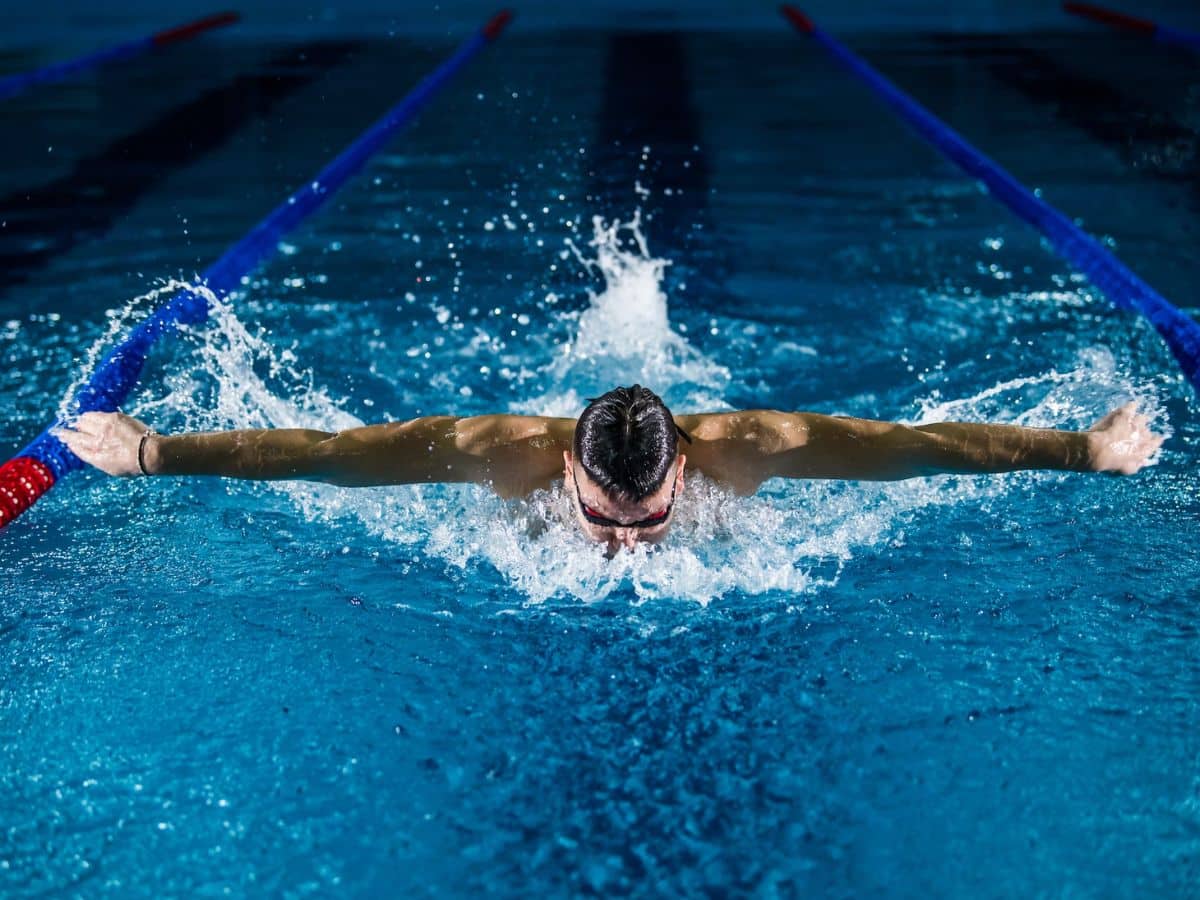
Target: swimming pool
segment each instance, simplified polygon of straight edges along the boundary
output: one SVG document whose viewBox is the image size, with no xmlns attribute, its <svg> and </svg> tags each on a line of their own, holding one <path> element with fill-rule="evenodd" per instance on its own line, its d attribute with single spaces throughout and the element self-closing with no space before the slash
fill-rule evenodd
<svg viewBox="0 0 1200 900">
<path fill-rule="evenodd" d="M 130 410 L 163 430 L 308 423 L 328 427 L 444 411 L 577 412 L 586 398 L 618 382 L 653 385 L 677 411 L 765 405 L 919 421 L 971 417 L 1080 428 L 1120 401 L 1136 397 L 1173 433 L 1157 466 L 1132 479 L 1034 474 L 879 485 L 775 482 L 749 500 L 690 483 L 674 537 L 659 551 L 606 559 L 573 533 L 557 495 L 508 504 L 472 488 L 339 489 L 74 476 L 0 536 L 3 686 L 0 690 L 0 888 L 5 894 L 704 895 L 1195 896 L 1200 826 L 1195 559 L 1197 403 L 1153 329 L 1098 298 L 1026 228 L 884 114 L 869 95 L 781 25 L 776 31 L 514 31 L 486 54 L 204 328 L 156 352 Z M 450 50 L 434 39 L 323 37 L 316 30 L 278 40 L 231 35 L 7 103 L 0 378 L 6 446 L 16 449 L 44 426 L 98 341 L 144 314 L 164 279 L 191 278 Z M 1166 296 L 1195 313 L 1197 71 L 1191 61 L 1096 30 L 974 34 L 863 31 L 845 34 L 856 49 L 1095 234 Z"/>
</svg>

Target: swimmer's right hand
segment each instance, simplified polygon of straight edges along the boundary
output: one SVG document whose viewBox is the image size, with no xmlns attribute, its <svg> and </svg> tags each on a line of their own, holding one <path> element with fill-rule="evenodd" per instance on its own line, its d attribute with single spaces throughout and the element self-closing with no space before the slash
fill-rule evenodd
<svg viewBox="0 0 1200 900">
<path fill-rule="evenodd" d="M 137 458 L 142 437 L 151 429 L 137 419 L 119 412 L 84 412 L 72 426 L 63 426 L 52 432 L 80 459 L 110 475 L 129 477 L 143 474 Z"/>
</svg>

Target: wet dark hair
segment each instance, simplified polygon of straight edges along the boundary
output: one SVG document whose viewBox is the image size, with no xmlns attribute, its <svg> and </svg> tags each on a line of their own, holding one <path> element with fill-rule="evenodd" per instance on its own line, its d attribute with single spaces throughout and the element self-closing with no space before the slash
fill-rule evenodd
<svg viewBox="0 0 1200 900">
<path fill-rule="evenodd" d="M 589 477 L 608 495 L 635 502 L 652 494 L 661 487 L 676 456 L 679 435 L 690 443 L 692 438 L 677 426 L 669 410 L 659 396 L 645 387 L 636 384 L 631 387 L 619 387 L 591 400 L 578 419 L 574 434 L 573 453 Z"/>
</svg>

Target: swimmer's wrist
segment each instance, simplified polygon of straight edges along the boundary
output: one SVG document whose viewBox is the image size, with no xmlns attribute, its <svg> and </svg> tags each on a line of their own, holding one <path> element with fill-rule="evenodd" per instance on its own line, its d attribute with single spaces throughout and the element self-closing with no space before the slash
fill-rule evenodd
<svg viewBox="0 0 1200 900">
<path fill-rule="evenodd" d="M 1039 461 L 1024 467 L 1039 469 L 1054 469 L 1077 472 L 1089 472 L 1096 471 L 1096 455 L 1092 434 L 1087 432 L 1047 429 L 1030 429 L 1030 433 L 1045 435 L 1040 448 L 1034 451 L 1033 458 L 1041 457 Z"/>
<path fill-rule="evenodd" d="M 1089 431 L 1080 433 L 1086 448 L 1084 452 L 1086 462 L 1083 471 L 1094 472 L 1105 471 L 1100 463 L 1104 447 L 1103 435 L 1098 432 Z"/>
<path fill-rule="evenodd" d="M 143 477 L 161 474 L 162 459 L 161 448 L 161 442 L 162 436 L 154 432 L 148 432 L 142 436 L 139 443 L 138 460 Z"/>
<path fill-rule="evenodd" d="M 1065 431 L 1058 431 L 1057 434 L 1062 436 L 1065 442 L 1065 459 L 1061 469 L 1078 472 L 1089 472 L 1096 471 L 1095 464 L 1096 455 L 1091 434 L 1087 432 Z"/>
</svg>

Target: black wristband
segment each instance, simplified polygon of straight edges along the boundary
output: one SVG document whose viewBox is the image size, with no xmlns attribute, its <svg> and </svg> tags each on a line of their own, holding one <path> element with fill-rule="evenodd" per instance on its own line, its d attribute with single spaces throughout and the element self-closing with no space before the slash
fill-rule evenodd
<svg viewBox="0 0 1200 900">
<path fill-rule="evenodd" d="M 146 441 L 154 432 L 148 429 L 142 436 L 139 443 L 138 454 L 138 462 L 139 468 L 143 476 L 150 476 L 151 473 L 147 470 L 144 460 L 144 452 Z"/>
</svg>

